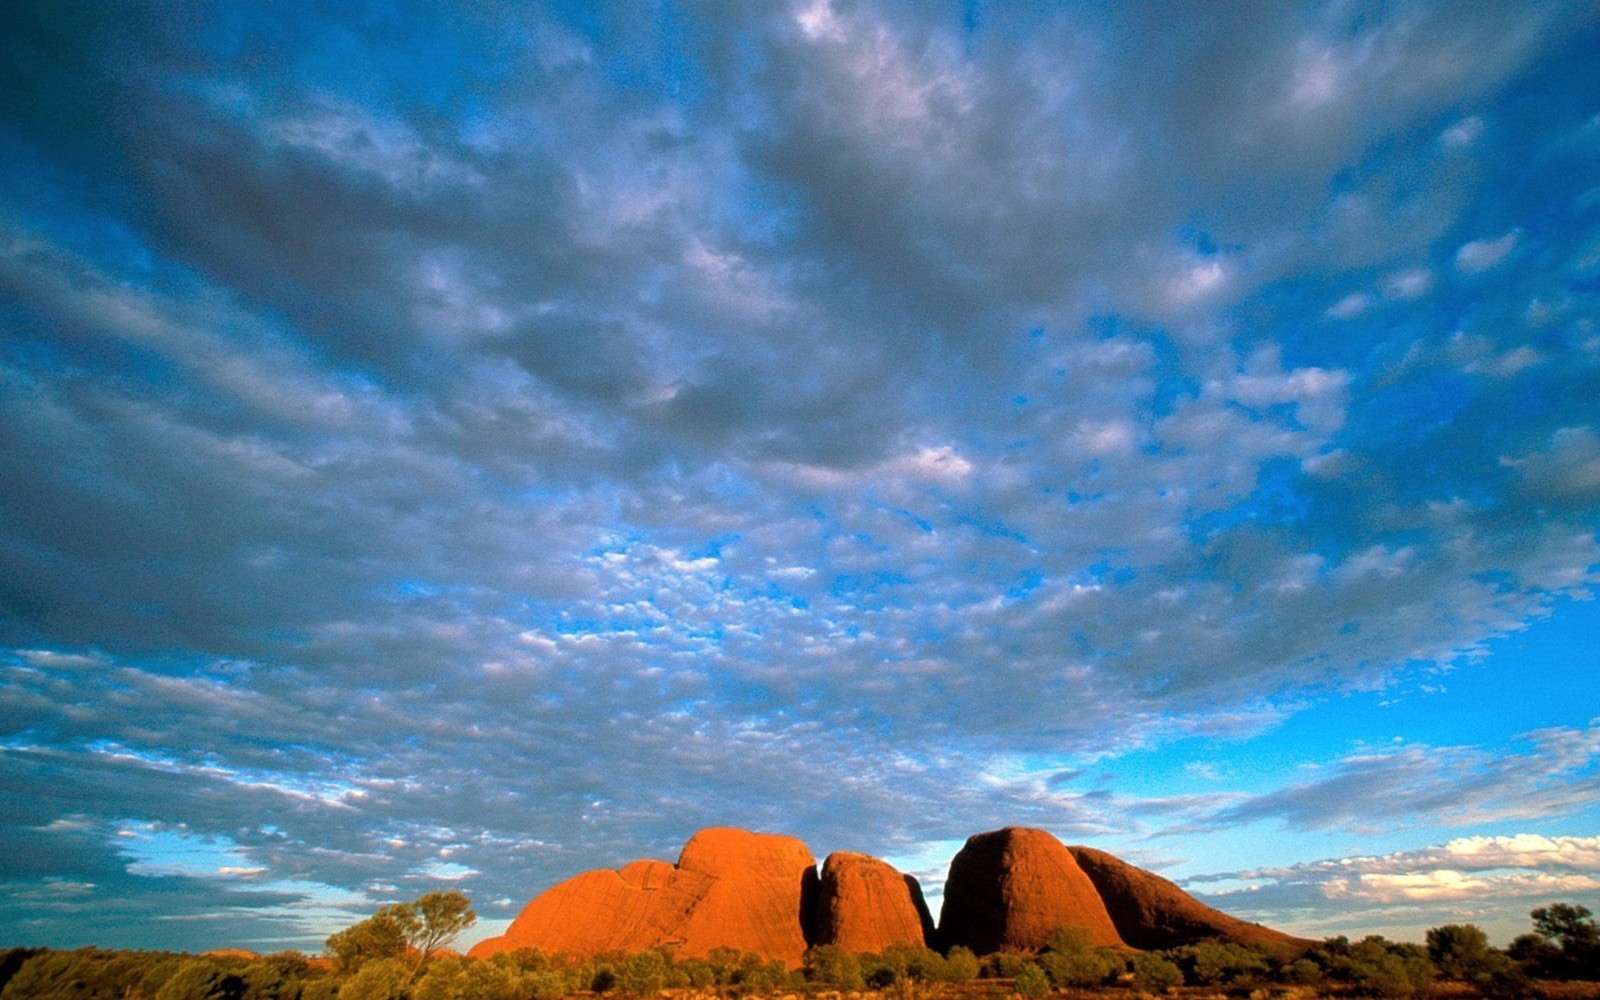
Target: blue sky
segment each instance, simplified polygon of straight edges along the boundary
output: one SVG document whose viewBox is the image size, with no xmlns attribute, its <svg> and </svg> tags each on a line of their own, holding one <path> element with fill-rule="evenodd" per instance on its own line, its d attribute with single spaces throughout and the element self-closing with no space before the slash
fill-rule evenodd
<svg viewBox="0 0 1600 1000">
<path fill-rule="evenodd" d="M 917 872 L 935 900 L 948 858 L 967 834 L 1026 823 L 1156 868 L 1227 910 L 1316 937 L 1478 922 L 1503 942 L 1556 899 L 1600 906 L 1600 616 L 1591 597 L 1600 563 L 1600 12 L 1593 3 L 1221 5 L 1180 21 L 1158 5 L 782 3 L 288 5 L 23 3 L 0 12 L 0 944 L 304 948 L 379 904 L 450 885 L 471 895 L 491 932 L 537 891 L 582 869 L 674 853 L 695 828 L 722 823 L 800 835 L 816 851 L 869 850 Z"/>
</svg>

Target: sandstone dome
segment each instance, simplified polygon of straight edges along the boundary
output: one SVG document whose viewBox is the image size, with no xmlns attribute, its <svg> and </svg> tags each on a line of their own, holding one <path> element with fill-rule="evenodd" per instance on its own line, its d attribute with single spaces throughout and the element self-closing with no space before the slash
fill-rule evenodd
<svg viewBox="0 0 1600 1000">
<path fill-rule="evenodd" d="M 1096 946 L 1120 946 L 1124 944 L 1095 886 L 1078 865 L 1071 852 L 1054 836 L 1040 829 L 1009 827 L 971 836 L 952 861 L 945 889 L 938 935 L 945 948 L 961 944 L 980 954 L 1006 949 L 1031 951 L 1042 949 L 1056 930 L 1066 925 L 1085 928 Z"/>
<path fill-rule="evenodd" d="M 829 854 L 823 865 L 816 915 L 815 944 L 833 944 L 854 952 L 878 952 L 895 945 L 927 946 L 933 936 L 933 924 L 918 882 L 885 862 L 864 854 L 840 851 Z"/>
</svg>

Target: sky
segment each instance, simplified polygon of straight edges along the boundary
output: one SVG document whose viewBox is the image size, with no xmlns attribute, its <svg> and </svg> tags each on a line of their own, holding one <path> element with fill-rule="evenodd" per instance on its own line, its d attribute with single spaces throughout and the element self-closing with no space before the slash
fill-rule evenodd
<svg viewBox="0 0 1600 1000">
<path fill-rule="evenodd" d="M 971 833 L 1036 825 L 1161 872 L 1225 911 L 1313 937 L 1378 933 L 1417 941 L 1428 926 L 1473 921 L 1504 944 L 1549 902 L 1600 903 L 1600 142 L 1600 7 L 1593 2 L 1240 4 L 697 2 L 244 3 L 20 0 L 0 5 L 0 945 L 317 950 L 325 936 L 382 905 L 445 887 L 469 894 L 489 935 L 540 890 L 583 870 L 676 853 L 696 828 L 724 824 L 801 836 L 816 854 L 866 850 L 919 875 L 936 908 L 948 860 Z"/>
</svg>

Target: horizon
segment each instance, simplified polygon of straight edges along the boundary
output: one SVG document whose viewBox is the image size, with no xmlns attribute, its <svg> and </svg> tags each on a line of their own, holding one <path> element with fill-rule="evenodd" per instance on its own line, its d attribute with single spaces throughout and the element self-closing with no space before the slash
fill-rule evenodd
<svg viewBox="0 0 1600 1000">
<path fill-rule="evenodd" d="M 1150 869 L 1226 913 L 1311 939 L 1475 923 L 1503 945 L 1548 903 L 1600 904 L 1600 135 L 1600 5 L 1588 0 L 1440 7 L 1423 3 L 1214 6 L 1180 24 L 1158 5 L 833 2 L 599 4 L 409 0 L 389 10 L 22 0 L 0 9 L 0 742 L 0 945 L 307 950 L 380 906 L 448 887 L 472 898 L 483 938 L 556 881 L 638 858 L 672 860 L 694 829 L 727 824 L 876 856 L 917 877 L 936 915 L 948 860 L 973 832 L 1031 825 Z"/>
</svg>

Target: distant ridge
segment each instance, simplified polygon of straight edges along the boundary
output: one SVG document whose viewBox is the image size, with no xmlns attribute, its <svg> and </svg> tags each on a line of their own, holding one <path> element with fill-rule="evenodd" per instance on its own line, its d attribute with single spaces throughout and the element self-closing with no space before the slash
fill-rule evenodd
<svg viewBox="0 0 1600 1000">
<path fill-rule="evenodd" d="M 668 945 L 685 957 L 703 956 L 718 948 L 734 948 L 797 967 L 809 945 L 834 944 L 852 951 L 875 952 L 899 944 L 942 947 L 964 945 L 981 954 L 1002 949 L 1039 950 L 1059 926 L 1084 927 L 1095 945 L 1157 950 L 1211 939 L 1285 951 L 1301 951 L 1314 943 L 1235 918 L 1199 902 L 1172 882 L 1092 848 L 1065 845 L 1047 831 L 1014 826 L 972 836 L 952 861 L 939 927 L 935 928 L 916 879 L 869 855 L 838 851 L 827 858 L 820 875 L 810 849 L 796 838 L 723 827 L 700 830 L 685 845 L 676 864 L 655 860 L 635 861 L 621 868 L 587 871 L 558 884 L 531 900 L 501 936 L 480 941 L 468 954 L 476 958 L 525 947 L 586 957 L 606 951 L 640 951 Z"/>
</svg>

